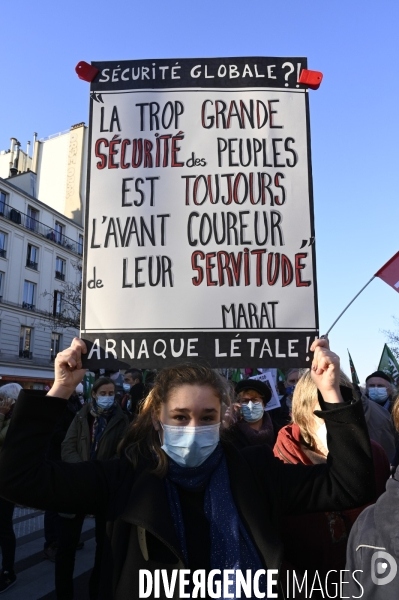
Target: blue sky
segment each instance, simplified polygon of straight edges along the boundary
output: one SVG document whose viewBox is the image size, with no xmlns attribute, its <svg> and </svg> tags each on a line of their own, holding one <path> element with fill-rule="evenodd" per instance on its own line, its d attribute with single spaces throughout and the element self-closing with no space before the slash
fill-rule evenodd
<svg viewBox="0 0 399 600">
<path fill-rule="evenodd" d="M 319 307 L 321 334 L 328 328 L 342 309 L 368 280 L 399 248 L 398 224 L 399 220 L 398 183 L 399 160 L 398 93 L 398 3 L 393 1 L 293 0 L 248 0 L 244 3 L 227 0 L 125 2 L 72 0 L 64 4 L 42 0 L 36 3 L 21 0 L 18 4 L 3 3 L 1 12 L 2 30 L 0 116 L 0 149 L 8 149 L 10 136 L 18 137 L 24 147 L 35 131 L 42 137 L 67 129 L 73 124 L 88 120 L 88 84 L 77 79 L 74 68 L 79 60 L 117 60 L 139 58 L 229 56 L 308 56 L 308 68 L 323 71 L 324 79 L 319 90 L 310 93 Z M 330 334 L 331 346 L 342 358 L 342 367 L 349 372 L 346 348 L 350 350 L 361 380 L 376 367 L 386 339 L 381 330 L 393 328 L 392 314 L 399 316 L 399 295 L 377 278 L 363 293 Z"/>
</svg>

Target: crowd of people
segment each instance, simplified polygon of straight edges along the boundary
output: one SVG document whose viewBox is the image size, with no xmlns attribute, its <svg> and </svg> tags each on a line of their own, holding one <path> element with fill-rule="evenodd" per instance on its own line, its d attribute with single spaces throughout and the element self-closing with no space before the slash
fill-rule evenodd
<svg viewBox="0 0 399 600">
<path fill-rule="evenodd" d="M 54 385 L 49 391 L 23 390 L 17 383 L 0 386 L 0 546 L 2 554 L 0 594 L 16 583 L 13 515 L 15 503 L 44 510 L 44 558 L 55 563 L 56 600 L 72 600 L 75 553 L 84 546 L 80 538 L 85 517 L 90 514 L 95 520 L 96 550 L 87 595 L 90 600 L 124 600 L 139 597 L 141 570 L 153 575 L 159 568 L 169 576 L 174 569 L 210 573 L 215 571 L 262 573 L 257 582 L 261 597 L 253 589 L 241 597 L 288 598 L 362 597 L 372 600 L 399 597 L 399 582 L 395 585 L 399 548 L 399 479 L 394 478 L 399 459 L 399 405 L 395 384 L 383 370 L 369 374 L 364 388 L 353 384 L 340 369 L 339 359 L 329 348 L 327 339 L 314 341 L 311 369 L 290 369 L 277 385 L 281 407 L 267 410 L 273 394 L 269 385 L 258 379 L 244 378 L 233 385 L 221 373 L 200 364 L 186 364 L 144 374 L 140 369 L 98 373 L 94 384 L 84 398 L 82 356 L 86 351 L 84 342 L 76 338 L 71 347 L 56 356 Z M 216 595 L 207 587 L 204 598 L 238 598 L 220 574 Z M 323 583 L 310 592 L 299 589 L 291 596 L 290 584 L 302 578 Z M 343 591 L 341 573 L 346 571 L 363 575 L 349 578 Z M 273 571 L 278 574 L 276 587 L 268 575 Z M 172 597 L 161 587 L 157 598 Z M 195 585 L 194 577 L 187 586 L 191 591 Z M 340 596 L 331 594 L 340 587 Z"/>
</svg>

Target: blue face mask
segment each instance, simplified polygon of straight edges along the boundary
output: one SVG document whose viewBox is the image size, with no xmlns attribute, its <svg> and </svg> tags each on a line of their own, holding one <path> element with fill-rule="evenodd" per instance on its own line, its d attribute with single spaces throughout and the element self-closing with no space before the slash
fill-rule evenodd
<svg viewBox="0 0 399 600">
<path fill-rule="evenodd" d="M 259 421 L 263 416 L 264 412 L 264 408 L 261 402 L 253 402 L 251 401 L 246 404 L 242 404 L 241 407 L 243 418 L 247 423 L 253 423 Z"/>
<path fill-rule="evenodd" d="M 131 387 L 130 384 L 126 383 L 123 383 L 123 389 L 126 393 L 130 392 Z"/>
<path fill-rule="evenodd" d="M 291 386 L 286 387 L 286 394 L 288 395 L 292 395 L 295 389 L 295 385 Z"/>
<path fill-rule="evenodd" d="M 212 454 L 219 442 L 220 437 L 219 435 L 220 423 L 207 426 L 172 426 L 160 423 L 164 433 L 163 444 L 161 447 L 167 455 L 179 465 L 183 467 L 196 467 L 200 465 Z"/>
<path fill-rule="evenodd" d="M 373 388 L 369 388 L 368 391 L 368 395 L 370 399 L 378 403 L 384 403 L 388 398 L 388 392 L 386 388 L 384 387 L 375 387 Z"/>
<path fill-rule="evenodd" d="M 104 409 L 108 409 L 114 404 L 115 396 L 100 396 L 96 398 L 96 402 L 99 408 Z"/>
</svg>

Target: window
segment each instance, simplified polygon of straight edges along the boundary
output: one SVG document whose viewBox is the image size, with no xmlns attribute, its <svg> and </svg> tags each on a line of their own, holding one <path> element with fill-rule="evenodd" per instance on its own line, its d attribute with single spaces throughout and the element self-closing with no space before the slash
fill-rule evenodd
<svg viewBox="0 0 399 600">
<path fill-rule="evenodd" d="M 6 242 L 7 234 L 0 232 L 0 257 L 5 258 L 6 258 Z"/>
<path fill-rule="evenodd" d="M 33 231 L 37 231 L 38 227 L 38 223 L 39 211 L 32 207 L 28 205 L 27 212 L 26 223 L 26 227 L 31 230 Z"/>
<path fill-rule="evenodd" d="M 81 235 L 79 235 L 78 244 L 78 254 L 82 256 L 83 254 L 83 236 Z"/>
<path fill-rule="evenodd" d="M 56 257 L 56 265 L 55 278 L 64 281 L 65 279 L 66 265 L 66 261 L 58 257 Z"/>
<path fill-rule="evenodd" d="M 5 211 L 6 202 L 7 196 L 4 192 L 0 190 L 0 215 L 4 215 Z"/>
<path fill-rule="evenodd" d="M 53 332 L 51 336 L 51 360 L 54 360 L 56 356 L 61 350 L 61 334 L 54 332 Z"/>
<path fill-rule="evenodd" d="M 22 307 L 30 310 L 34 310 L 35 306 L 36 284 L 33 283 L 25 280 L 24 285 L 24 293 Z"/>
<path fill-rule="evenodd" d="M 64 243 L 63 242 L 63 238 L 64 226 L 61 224 L 56 222 L 55 225 L 55 241 L 60 244 Z"/>
<path fill-rule="evenodd" d="M 33 269 L 37 270 L 38 266 L 38 248 L 30 244 L 28 244 L 27 253 L 27 257 L 26 266 Z"/>
<path fill-rule="evenodd" d="M 19 356 L 23 358 L 28 358 L 28 359 L 32 358 L 32 338 L 33 328 L 29 327 L 21 326 L 20 335 Z"/>
<path fill-rule="evenodd" d="M 54 294 L 53 315 L 56 316 L 60 316 L 62 313 L 63 306 L 62 305 L 63 297 L 63 293 L 59 291 L 55 291 Z"/>
<path fill-rule="evenodd" d="M 0 301 L 2 301 L 3 289 L 3 284 L 5 276 L 5 273 L 0 271 Z"/>
</svg>

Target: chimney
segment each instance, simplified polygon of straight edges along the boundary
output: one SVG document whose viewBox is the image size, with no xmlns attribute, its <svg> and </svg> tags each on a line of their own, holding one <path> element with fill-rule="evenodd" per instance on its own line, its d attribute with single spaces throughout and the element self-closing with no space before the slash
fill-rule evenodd
<svg viewBox="0 0 399 600">
<path fill-rule="evenodd" d="M 19 158 L 20 146 L 20 142 L 16 140 L 15 143 L 16 150 L 15 155 L 15 157 L 13 165 L 10 170 L 10 176 L 12 177 L 18 174 L 18 166 Z"/>
<path fill-rule="evenodd" d="M 11 143 L 10 146 L 10 170 L 13 166 L 14 156 L 14 151 L 15 143 L 17 142 L 16 138 L 12 138 L 14 137 L 10 138 Z"/>
<path fill-rule="evenodd" d="M 33 144 L 32 157 L 31 170 L 35 173 L 37 173 L 38 166 L 38 162 L 39 146 L 40 142 L 37 139 L 37 135 L 39 135 L 35 132 L 34 131 L 33 138 Z"/>
<path fill-rule="evenodd" d="M 28 166 L 30 157 L 30 141 L 27 142 L 26 154 L 24 155 L 23 166 L 23 172 L 28 172 L 26 171 L 30 170 Z"/>
</svg>

